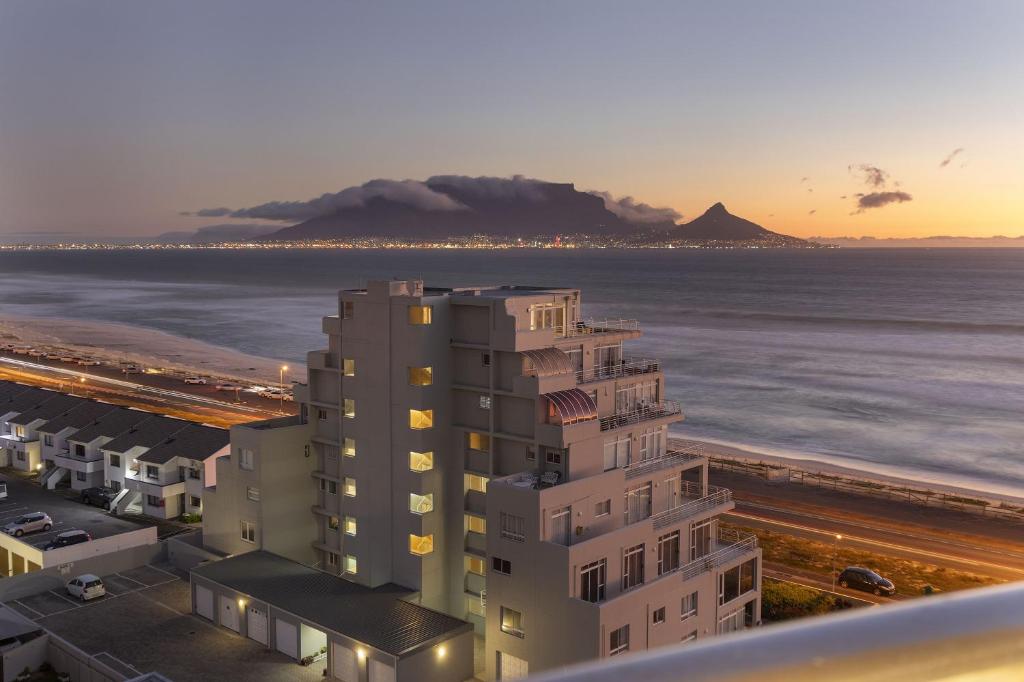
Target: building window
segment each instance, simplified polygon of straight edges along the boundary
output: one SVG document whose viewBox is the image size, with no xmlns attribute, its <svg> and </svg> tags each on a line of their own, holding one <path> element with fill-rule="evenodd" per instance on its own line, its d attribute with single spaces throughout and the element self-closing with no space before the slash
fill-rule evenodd
<svg viewBox="0 0 1024 682">
<path fill-rule="evenodd" d="M 627 525 L 633 523 L 643 520 L 650 517 L 652 512 L 652 487 L 651 482 L 647 484 L 625 492 L 625 521 Z"/>
<path fill-rule="evenodd" d="M 522 614 L 518 611 L 502 606 L 500 614 L 501 616 L 500 627 L 502 632 L 521 638 L 524 637 Z"/>
<path fill-rule="evenodd" d="M 506 575 L 511 575 L 511 561 L 503 559 L 499 557 L 492 557 L 492 571 Z"/>
<path fill-rule="evenodd" d="M 338 531 L 340 525 L 340 521 L 339 517 L 335 516 L 328 516 L 328 529 L 332 531 Z"/>
<path fill-rule="evenodd" d="M 681 643 L 686 643 L 691 642 L 696 640 L 698 636 L 698 632 L 695 630 L 686 635 L 681 639 Z"/>
<path fill-rule="evenodd" d="M 337 482 L 321 478 L 320 481 L 320 489 L 322 492 L 326 492 L 332 495 L 337 495 Z"/>
<path fill-rule="evenodd" d="M 425 430 L 433 427 L 433 410 L 425 410 L 409 409 L 409 425 L 412 430 Z"/>
<path fill-rule="evenodd" d="M 546 462 L 550 464 L 556 465 L 560 465 L 562 462 L 562 452 L 559 450 L 552 450 L 548 449 L 546 452 Z"/>
<path fill-rule="evenodd" d="M 246 492 L 247 498 L 249 501 L 260 502 L 260 489 L 253 487 L 247 487 Z"/>
<path fill-rule="evenodd" d="M 242 520 L 240 523 L 241 529 L 241 539 L 246 542 L 251 543 L 255 543 L 256 525 L 254 522 Z"/>
<path fill-rule="evenodd" d="M 411 471 L 418 472 L 424 472 L 433 469 L 433 452 L 420 452 L 410 451 L 409 456 L 409 466 Z"/>
<path fill-rule="evenodd" d="M 722 605 L 754 589 L 756 583 L 757 561 L 754 559 L 733 567 L 721 573 L 718 578 L 719 586 L 719 605 Z"/>
<path fill-rule="evenodd" d="M 342 362 L 343 371 L 343 375 L 349 377 L 355 377 L 355 359 L 349 358 L 344 358 Z"/>
<path fill-rule="evenodd" d="M 157 507 L 165 507 L 165 501 L 163 498 L 153 495 L 146 495 L 146 504 L 150 506 Z"/>
<path fill-rule="evenodd" d="M 356 479 L 349 477 L 345 477 L 343 480 L 343 492 L 345 496 L 350 497 L 355 497 L 357 493 L 356 492 Z"/>
<path fill-rule="evenodd" d="M 522 517 L 502 512 L 500 514 L 500 531 L 501 537 L 520 542 L 525 542 L 525 519 Z"/>
<path fill-rule="evenodd" d="M 595 509 L 594 513 L 595 517 L 599 517 L 603 516 L 610 515 L 611 512 L 610 499 L 601 502 L 595 503 Z"/>
<path fill-rule="evenodd" d="M 476 516 L 468 514 L 464 514 L 464 524 L 467 531 L 482 534 L 486 534 L 486 519 Z"/>
<path fill-rule="evenodd" d="M 530 330 L 549 329 L 553 329 L 560 334 L 564 332 L 565 317 L 566 309 L 565 303 L 546 303 L 533 305 L 529 307 L 530 320 Z"/>
<path fill-rule="evenodd" d="M 354 316 L 354 302 L 350 301 L 342 301 L 342 319 L 352 319 Z"/>
<path fill-rule="evenodd" d="M 603 455 L 603 468 L 606 471 L 616 468 L 621 468 L 626 466 L 630 463 L 631 439 L 627 436 L 609 441 L 604 444 Z"/>
<path fill-rule="evenodd" d="M 594 602 L 599 602 L 605 599 L 606 591 L 607 559 L 601 559 L 583 566 L 580 570 L 580 599 L 585 601 Z"/>
<path fill-rule="evenodd" d="M 253 450 L 245 448 L 239 448 L 239 465 L 240 469 L 250 471 L 254 470 L 254 466 L 255 454 Z"/>
<path fill-rule="evenodd" d="M 53 439 L 52 435 L 46 434 L 44 436 L 44 445 L 48 446 L 52 446 L 53 444 Z"/>
<path fill-rule="evenodd" d="M 488 351 L 481 354 L 481 360 L 482 366 L 489 367 L 491 364 L 491 355 Z"/>
<path fill-rule="evenodd" d="M 624 550 L 623 561 L 622 591 L 624 591 L 643 584 L 644 580 L 644 556 L 645 544 L 640 544 Z"/>
<path fill-rule="evenodd" d="M 431 554 L 433 550 L 433 534 L 422 536 L 411 534 L 409 536 L 409 552 L 415 555 L 420 556 Z"/>
<path fill-rule="evenodd" d="M 113 468 L 121 468 L 121 456 L 116 454 L 110 454 L 110 466 Z"/>
<path fill-rule="evenodd" d="M 698 615 L 698 592 L 695 591 L 683 597 L 681 603 L 681 614 L 680 619 L 683 620 Z"/>
<path fill-rule="evenodd" d="M 680 564 L 680 532 L 678 530 L 658 538 L 658 576 L 678 568 Z"/>
<path fill-rule="evenodd" d="M 464 566 L 467 573 L 483 576 L 485 573 L 485 565 L 484 560 L 478 557 L 468 556 L 464 556 Z"/>
<path fill-rule="evenodd" d="M 192 495 L 189 500 L 190 506 L 196 508 L 201 506 L 201 499 L 197 496 Z"/>
<path fill-rule="evenodd" d="M 322 408 L 318 408 L 317 412 L 319 421 L 327 421 L 328 417 L 327 410 Z"/>
<path fill-rule="evenodd" d="M 343 569 L 346 574 L 357 574 L 358 570 L 358 564 L 357 559 L 354 555 L 346 554 L 344 557 Z"/>
<path fill-rule="evenodd" d="M 536 461 L 536 450 L 532 447 L 527 447 L 525 456 L 527 461 Z"/>
<path fill-rule="evenodd" d="M 690 535 L 690 553 L 689 560 L 692 561 L 709 554 L 712 550 L 712 529 L 714 521 L 711 519 L 700 522 L 695 522 L 691 524 Z"/>
<path fill-rule="evenodd" d="M 666 609 L 664 606 L 653 611 L 652 616 L 652 624 L 656 625 L 664 623 L 666 618 Z"/>
<path fill-rule="evenodd" d="M 357 521 L 355 517 L 351 516 L 344 516 L 344 531 L 346 535 L 353 536 L 357 536 Z"/>
<path fill-rule="evenodd" d="M 151 465 L 147 465 L 145 470 L 146 472 L 146 477 L 150 479 L 159 479 L 159 467 Z"/>
<path fill-rule="evenodd" d="M 332 567 L 337 567 L 338 563 L 338 555 L 332 552 L 325 552 L 326 556 L 326 562 L 327 566 Z"/>
<path fill-rule="evenodd" d="M 412 513 L 422 515 L 433 511 L 433 494 L 426 494 L 422 495 L 414 493 L 410 493 L 409 500 L 409 508 Z"/>
<path fill-rule="evenodd" d="M 85 472 L 76 472 L 76 479 L 79 481 L 85 481 L 87 480 L 87 476 Z M 23 459 L 24 455 L 22 455 Z"/>
<path fill-rule="evenodd" d="M 427 386 L 432 385 L 433 381 L 432 374 L 432 367 L 408 367 L 408 383 L 412 386 Z"/>
<path fill-rule="evenodd" d="M 486 493 L 486 489 L 489 479 L 486 477 L 475 474 L 464 474 L 464 484 L 467 492 L 471 490 L 483 493 Z"/>
<path fill-rule="evenodd" d="M 345 437 L 343 441 L 342 454 L 347 457 L 356 457 L 356 444 L 354 439 L 349 437 Z"/>
<path fill-rule="evenodd" d="M 615 630 L 610 633 L 609 650 L 609 656 L 613 656 L 629 651 L 629 625 L 627 624 Z"/>
<path fill-rule="evenodd" d="M 343 401 L 343 416 L 347 418 L 355 418 L 355 400 L 350 398 L 345 398 Z"/>
<path fill-rule="evenodd" d="M 432 306 L 408 306 L 408 322 L 412 325 L 429 325 L 432 321 Z"/>
<path fill-rule="evenodd" d="M 467 432 L 467 447 L 472 450 L 486 452 L 490 452 L 490 436 L 486 434 L 475 432 Z"/>
</svg>

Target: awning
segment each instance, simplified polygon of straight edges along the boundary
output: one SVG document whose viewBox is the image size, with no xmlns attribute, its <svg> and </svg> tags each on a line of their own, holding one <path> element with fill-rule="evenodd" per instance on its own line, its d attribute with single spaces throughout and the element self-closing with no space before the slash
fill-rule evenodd
<svg viewBox="0 0 1024 682">
<path fill-rule="evenodd" d="M 521 354 L 531 362 L 536 372 L 537 376 L 544 377 L 572 373 L 574 370 L 573 363 L 566 353 L 557 348 L 550 347 L 533 350 L 521 351 Z"/>
<path fill-rule="evenodd" d="M 592 397 L 578 388 L 571 389 L 544 394 L 549 402 L 549 412 L 553 408 L 564 425 L 574 424 L 579 422 L 598 419 L 597 405 Z"/>
</svg>

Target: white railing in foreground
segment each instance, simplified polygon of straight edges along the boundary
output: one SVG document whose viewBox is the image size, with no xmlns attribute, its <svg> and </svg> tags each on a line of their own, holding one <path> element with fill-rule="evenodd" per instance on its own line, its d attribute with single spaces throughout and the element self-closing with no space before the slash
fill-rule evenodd
<svg viewBox="0 0 1024 682">
<path fill-rule="evenodd" d="M 884 607 L 855 610 L 750 630 L 603 660 L 531 677 L 533 682 L 621 682 L 632 679 L 647 682 L 789 682 L 911 682 L 1024 680 L 1024 584 L 1017 583 L 923 598 Z"/>
</svg>

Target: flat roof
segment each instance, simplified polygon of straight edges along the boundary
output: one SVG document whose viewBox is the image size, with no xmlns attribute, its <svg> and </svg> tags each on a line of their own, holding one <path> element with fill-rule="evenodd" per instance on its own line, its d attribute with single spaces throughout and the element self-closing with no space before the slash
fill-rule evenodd
<svg viewBox="0 0 1024 682">
<path fill-rule="evenodd" d="M 138 461 L 155 464 L 163 464 L 177 457 L 182 457 L 195 460 L 204 460 L 221 450 L 230 442 L 229 430 L 214 427 L 197 425 L 189 425 L 174 433 L 164 441 L 138 456 Z"/>
<path fill-rule="evenodd" d="M 472 629 L 472 623 L 403 600 L 413 592 L 397 585 L 389 584 L 371 589 L 262 550 L 247 553 L 192 568 L 192 574 L 264 602 L 324 628 L 400 658 Z"/>
<path fill-rule="evenodd" d="M 102 446 L 103 450 L 122 453 L 136 446 L 153 447 L 164 441 L 175 433 L 189 426 L 192 422 L 175 418 L 160 416 L 155 416 L 150 419 L 130 428 Z"/>
</svg>

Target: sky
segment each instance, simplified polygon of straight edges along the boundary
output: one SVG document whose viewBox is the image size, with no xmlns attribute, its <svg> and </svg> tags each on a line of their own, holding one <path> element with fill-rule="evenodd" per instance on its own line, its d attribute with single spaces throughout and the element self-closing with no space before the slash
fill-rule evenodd
<svg viewBox="0 0 1024 682">
<path fill-rule="evenodd" d="M 0 0 L 0 235 L 149 235 L 221 222 L 180 214 L 203 208 L 304 200 L 378 178 L 422 179 L 439 174 L 535 177 L 673 208 L 688 220 L 719 200 L 732 212 L 787 234 L 893 237 L 1023 235 L 1024 229 L 1024 3 L 1018 0 L 885 2 L 751 1 L 687 2 L 386 2 L 219 0 Z"/>
</svg>

